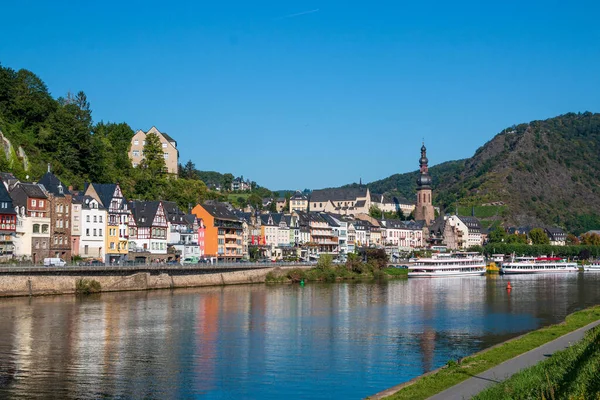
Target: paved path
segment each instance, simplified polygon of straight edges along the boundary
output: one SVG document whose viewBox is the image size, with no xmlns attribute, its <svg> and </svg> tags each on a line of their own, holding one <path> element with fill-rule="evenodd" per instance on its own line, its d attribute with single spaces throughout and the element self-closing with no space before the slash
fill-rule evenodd
<svg viewBox="0 0 600 400">
<path fill-rule="evenodd" d="M 600 324 L 599 320 L 577 330 L 560 337 L 537 348 L 531 350 L 470 378 L 452 387 L 429 398 L 429 400 L 458 400 L 469 399 L 476 395 L 488 387 L 505 380 L 521 370 L 532 366 L 545 359 L 550 355 L 557 351 L 567 348 L 573 343 L 582 339 L 586 331 Z"/>
</svg>

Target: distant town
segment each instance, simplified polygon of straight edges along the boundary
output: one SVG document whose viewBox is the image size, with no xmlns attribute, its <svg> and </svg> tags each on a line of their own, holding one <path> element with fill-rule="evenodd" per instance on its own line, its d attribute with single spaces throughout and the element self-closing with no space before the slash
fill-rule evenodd
<svg viewBox="0 0 600 400">
<path fill-rule="evenodd" d="M 0 206 L 3 239 L 0 245 L 1 259 L 38 264 L 49 258 L 92 263 L 163 262 L 186 263 L 226 261 L 265 260 L 313 261 L 325 253 L 343 262 L 349 254 L 367 248 L 384 248 L 392 261 L 418 249 L 457 250 L 478 249 L 488 241 L 490 234 L 475 216 L 442 215 L 432 203 L 432 180 L 428 170 L 427 150 L 423 144 L 419 161 L 420 167 L 415 202 L 372 192 L 365 186 L 296 192 L 284 198 L 264 198 L 261 210 L 250 205 L 238 209 L 229 203 L 210 200 L 183 210 L 174 202 L 158 200 L 130 200 L 125 198 L 118 183 L 87 183 L 82 191 L 67 187 L 50 168 L 38 182 L 22 182 L 10 173 L 1 173 Z M 167 171 L 176 178 L 178 165 L 177 142 L 154 127 L 146 132 L 140 130 L 133 136 L 129 156 L 134 168 L 143 162 L 147 135 L 154 134 L 160 139 Z M 536 227 L 545 235 L 548 244 L 562 246 L 567 243 L 567 233 L 557 227 Z M 235 177 L 227 187 L 212 187 L 221 192 L 251 190 L 251 181 Z M 523 238 L 523 243 L 533 243 L 528 234 L 533 227 L 502 228 L 505 233 Z"/>
</svg>

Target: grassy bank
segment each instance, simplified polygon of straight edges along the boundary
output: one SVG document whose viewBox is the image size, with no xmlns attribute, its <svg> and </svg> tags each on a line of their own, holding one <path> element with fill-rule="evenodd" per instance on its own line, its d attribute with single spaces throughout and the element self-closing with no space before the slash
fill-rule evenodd
<svg viewBox="0 0 600 400">
<path fill-rule="evenodd" d="M 564 322 L 534 331 L 520 337 L 461 360 L 460 364 L 453 360 L 449 361 L 447 366 L 432 374 L 418 379 L 413 383 L 403 387 L 397 392 L 390 396 L 389 399 L 425 399 L 455 385 L 472 376 L 478 374 L 507 360 L 526 352 L 595 321 L 600 319 L 600 305 L 570 314 Z"/>
<path fill-rule="evenodd" d="M 484 391 L 474 398 L 478 400 L 521 399 L 539 398 L 544 399 L 600 399 L 600 328 L 596 328 L 587 332 L 583 340 L 563 351 L 555 353 L 548 359 L 534 366 L 515 374 L 511 378 Z"/>
<path fill-rule="evenodd" d="M 315 268 L 307 269 L 293 269 L 283 273 L 271 272 L 266 276 L 266 283 L 291 283 L 304 281 L 305 282 L 332 282 L 348 280 L 383 280 L 393 278 L 406 278 L 408 275 L 408 270 L 403 268 L 386 268 L 386 260 L 378 263 L 376 259 L 364 263 L 355 257 L 349 257 L 349 261 L 344 264 L 333 264 L 331 256 L 321 256 L 318 263 Z"/>
<path fill-rule="evenodd" d="M 301 281 L 308 282 L 330 282 L 360 280 L 382 280 L 396 278 L 406 278 L 408 275 L 408 269 L 390 268 L 386 268 L 381 270 L 371 269 L 367 269 L 360 272 L 349 270 L 343 265 L 324 268 L 317 267 L 309 269 L 294 269 L 287 271 L 283 274 L 278 274 L 274 272 L 270 272 L 266 277 L 266 283 L 296 283 Z"/>
</svg>

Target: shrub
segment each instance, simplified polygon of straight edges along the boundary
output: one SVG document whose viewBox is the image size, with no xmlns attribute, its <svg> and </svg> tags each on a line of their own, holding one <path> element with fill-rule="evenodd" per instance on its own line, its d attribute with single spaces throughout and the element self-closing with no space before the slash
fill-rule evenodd
<svg viewBox="0 0 600 400">
<path fill-rule="evenodd" d="M 287 277 L 293 282 L 299 282 L 304 279 L 306 279 L 306 275 L 304 270 L 300 269 L 293 269 L 288 272 Z"/>
<path fill-rule="evenodd" d="M 333 258 L 331 255 L 327 254 L 321 254 L 317 263 L 317 268 L 323 270 L 327 269 L 331 267 L 333 263 Z"/>
<path fill-rule="evenodd" d="M 97 293 L 101 291 L 101 285 L 98 281 L 90 279 L 80 279 L 76 281 L 76 286 L 75 290 L 76 294 L 88 295 L 93 293 Z"/>
</svg>

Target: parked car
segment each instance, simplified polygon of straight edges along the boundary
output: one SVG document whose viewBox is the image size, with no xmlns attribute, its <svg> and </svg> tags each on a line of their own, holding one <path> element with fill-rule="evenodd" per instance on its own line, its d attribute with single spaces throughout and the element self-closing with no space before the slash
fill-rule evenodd
<svg viewBox="0 0 600 400">
<path fill-rule="evenodd" d="M 181 263 L 183 265 L 190 265 L 197 264 L 201 261 L 200 260 L 198 257 L 191 256 L 193 257 L 185 257 Z"/>
<path fill-rule="evenodd" d="M 44 261 L 44 266 L 50 267 L 51 266 L 56 266 L 61 267 L 66 266 L 66 261 L 65 261 L 61 258 L 45 258 Z"/>
<path fill-rule="evenodd" d="M 170 260 L 166 262 L 166 265 L 179 265 L 179 262 L 176 260 Z"/>
</svg>

